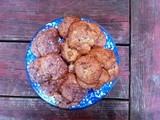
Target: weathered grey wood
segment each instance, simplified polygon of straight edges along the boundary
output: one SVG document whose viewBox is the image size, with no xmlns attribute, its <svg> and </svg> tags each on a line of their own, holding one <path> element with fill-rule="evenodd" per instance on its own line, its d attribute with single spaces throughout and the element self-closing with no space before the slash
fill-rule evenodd
<svg viewBox="0 0 160 120">
<path fill-rule="evenodd" d="M 131 120 L 159 120 L 160 118 L 160 104 L 159 106 L 160 100 L 160 51 L 160 39 L 159 41 L 160 35 L 160 1 L 158 0 L 131 0 L 131 33 L 131 87 L 131 110 L 130 117 L 131 115 Z"/>
<path fill-rule="evenodd" d="M 128 99 L 129 91 L 129 46 L 120 46 L 118 47 L 121 58 L 121 72 L 118 78 L 118 82 L 111 92 L 107 98 L 111 99 L 104 99 L 95 105 L 91 107 L 85 109 L 74 111 L 68 111 L 55 108 L 47 104 L 39 98 L 35 98 L 39 96 L 37 96 L 28 83 L 25 70 L 25 58 L 26 50 L 28 43 L 23 43 L 26 41 L 30 41 L 32 37 L 37 31 L 42 26 L 48 22 L 63 16 L 71 14 L 89 18 L 95 21 L 105 27 L 115 40 L 116 43 L 125 44 L 129 44 L 129 0 L 62 0 L 0 0 L 0 67 L 0 119 L 5 120 L 27 120 L 25 119 L 34 120 L 128 120 L 129 112 L 129 101 L 123 99 Z"/>
<path fill-rule="evenodd" d="M 28 43 L 12 43 L 0 42 L 0 95 L 18 96 L 34 96 L 36 95 L 29 85 L 28 82 L 25 69 L 25 57 L 27 49 L 27 47 Z"/>
<path fill-rule="evenodd" d="M 104 101 L 104 100 L 100 102 L 95 105 L 88 108 L 74 111 L 72 110 L 64 110 L 56 108 L 45 103 L 40 99 L 34 99 L 14 98 L 0 98 L 0 119 L 5 120 L 51 120 L 128 120 L 128 102 L 118 101 Z"/>
<path fill-rule="evenodd" d="M 67 15 L 79 15 L 82 17 L 87 17 L 101 24 L 112 34 L 115 39 L 116 43 L 129 43 L 129 21 L 129 0 L 118 0 L 120 1 L 112 0 L 96 0 L 92 1 L 84 0 L 43 0 L 33 0 L 0 0 L 0 34 L 0 40 L 8 40 L 13 41 L 17 40 L 19 41 L 21 40 L 30 41 L 32 37 L 42 26 L 51 21 L 58 18 L 63 17 Z"/>
</svg>

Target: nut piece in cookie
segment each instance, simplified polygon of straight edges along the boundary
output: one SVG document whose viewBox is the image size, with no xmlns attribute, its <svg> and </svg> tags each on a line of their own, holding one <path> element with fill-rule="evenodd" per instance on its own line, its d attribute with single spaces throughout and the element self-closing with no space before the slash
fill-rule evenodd
<svg viewBox="0 0 160 120">
<path fill-rule="evenodd" d="M 64 19 L 60 25 L 58 27 L 58 31 L 61 37 L 65 39 L 65 37 L 66 39 L 68 35 L 68 31 L 70 26 L 73 22 L 80 21 L 80 17 L 78 16 L 67 16 L 65 17 L 64 18 Z"/>
<path fill-rule="evenodd" d="M 120 70 L 119 69 L 118 64 L 116 62 L 108 71 L 108 72 L 110 76 L 110 81 L 114 80 L 118 75 Z"/>
<path fill-rule="evenodd" d="M 78 78 L 82 80 L 84 82 L 88 84 L 93 84 L 97 83 L 99 78 L 100 78 L 102 72 L 102 68 L 101 65 L 96 58 L 92 57 L 88 55 L 84 55 L 86 56 L 82 56 L 77 59 L 75 63 L 75 72 Z"/>
<path fill-rule="evenodd" d="M 77 57 L 79 54 L 77 51 L 78 50 L 73 49 L 69 47 L 67 41 L 61 44 L 61 53 L 63 58 L 69 62 L 71 62 L 75 61 Z"/>
<path fill-rule="evenodd" d="M 75 22 L 70 26 L 69 31 L 68 39 L 69 47 L 73 48 L 77 50 L 79 50 L 77 51 L 81 53 L 79 54 L 84 54 L 88 53 L 88 52 L 95 43 L 95 42 L 98 38 L 101 32 L 99 26 L 95 24 L 86 22 L 87 21 L 80 20 L 82 21 Z"/>
<path fill-rule="evenodd" d="M 59 53 L 60 51 L 60 46 L 58 42 L 58 31 L 54 28 L 49 28 L 49 29 L 39 32 L 36 37 L 34 41 L 33 39 L 32 45 L 32 49 L 31 49 L 33 53 L 36 57 L 40 57 L 46 55 L 50 53 Z"/>
<path fill-rule="evenodd" d="M 29 75 L 30 73 L 31 78 L 33 81 L 41 83 L 49 80 L 54 80 L 52 79 L 56 80 L 64 76 L 67 72 L 68 68 L 66 64 L 58 54 L 54 53 L 53 54 L 49 54 L 40 58 L 39 58 L 34 61 L 30 63 L 28 70 L 29 70 Z"/>
<path fill-rule="evenodd" d="M 62 84 L 61 88 L 60 86 L 60 91 L 63 97 L 69 101 L 72 102 L 76 103 L 75 102 L 79 103 L 84 97 L 87 92 L 88 91 L 80 87 L 76 80 L 76 78 L 74 74 L 72 73 L 68 73 L 67 78 Z"/>
<path fill-rule="evenodd" d="M 99 46 L 94 46 L 93 49 L 89 52 L 89 56 L 90 55 L 95 58 L 101 63 L 102 67 L 103 67 L 107 70 L 111 68 L 115 63 L 116 61 L 116 57 L 113 51 L 108 49 L 103 48 Z"/>
</svg>

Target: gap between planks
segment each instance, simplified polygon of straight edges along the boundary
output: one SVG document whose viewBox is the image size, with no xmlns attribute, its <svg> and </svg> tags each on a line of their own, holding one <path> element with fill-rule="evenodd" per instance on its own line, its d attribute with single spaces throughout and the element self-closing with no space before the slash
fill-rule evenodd
<svg viewBox="0 0 160 120">
<path fill-rule="evenodd" d="M 0 43 L 6 43 L 4 42 L 9 43 L 30 43 L 32 41 L 20 40 L 13 40 L 15 41 L 11 40 L 0 40 Z M 118 46 L 130 46 L 130 43 L 115 43 L 117 47 Z"/>
<path fill-rule="evenodd" d="M 12 96 L 4 95 L 0 95 L 0 99 L 3 98 L 16 98 L 29 99 L 42 99 L 38 96 Z M 129 99 L 117 98 L 103 98 L 102 101 L 129 101 Z"/>
<path fill-rule="evenodd" d="M 130 71 L 129 78 L 129 94 L 128 92 L 129 97 L 128 108 L 128 120 L 131 120 L 130 113 L 131 115 L 131 42 L 132 44 L 131 37 L 131 31 L 132 33 L 131 29 L 132 25 L 131 27 L 131 17 L 132 19 L 131 12 L 131 0 L 129 0 L 129 73 Z"/>
</svg>

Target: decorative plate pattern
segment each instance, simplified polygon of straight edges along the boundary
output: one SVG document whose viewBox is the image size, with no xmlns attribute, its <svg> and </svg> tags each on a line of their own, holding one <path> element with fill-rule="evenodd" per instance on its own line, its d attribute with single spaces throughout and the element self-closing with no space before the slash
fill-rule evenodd
<svg viewBox="0 0 160 120">
<path fill-rule="evenodd" d="M 88 107 L 94 104 L 99 101 L 107 95 L 111 90 L 115 84 L 117 80 L 116 79 L 104 85 L 98 90 L 90 89 L 87 94 L 84 98 L 80 103 L 79 105 L 75 106 L 73 106 L 67 109 L 79 109 Z M 41 89 L 39 84 L 35 82 L 32 81 L 28 72 L 28 65 L 29 65 L 31 61 L 35 60 L 36 58 L 31 51 L 31 43 L 29 45 L 26 55 L 26 69 L 29 82 L 32 87 L 35 91 L 43 100 L 52 105 L 56 107 L 59 107 L 56 104 L 55 99 L 53 97 L 46 95 L 44 91 Z M 117 63 L 119 64 L 120 60 L 120 58 L 118 54 L 118 51 L 113 39 L 107 31 L 100 25 L 99 25 L 104 34 L 105 34 L 106 38 L 106 43 L 104 47 L 105 48 L 107 48 L 113 50 L 116 56 Z M 53 20 L 52 22 L 48 23 L 39 30 L 34 36 L 32 40 L 32 41 L 34 40 L 36 35 L 41 31 L 45 30 L 52 27 L 57 28 L 59 25 L 63 20 L 63 18 L 58 18 L 60 19 Z M 95 23 L 94 21 L 90 20 L 87 18 L 80 18 L 83 20 L 90 22 Z M 60 39 L 59 38 L 59 42 L 61 42 L 64 40 Z"/>
</svg>

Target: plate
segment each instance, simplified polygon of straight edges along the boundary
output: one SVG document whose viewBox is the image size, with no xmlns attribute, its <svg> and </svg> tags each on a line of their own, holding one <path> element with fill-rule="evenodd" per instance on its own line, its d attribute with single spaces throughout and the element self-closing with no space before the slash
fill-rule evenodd
<svg viewBox="0 0 160 120">
<path fill-rule="evenodd" d="M 38 59 L 34 55 L 31 50 L 31 45 L 33 40 L 34 41 L 36 36 L 39 32 L 47 29 L 52 27 L 57 28 L 61 22 L 62 22 L 64 18 L 60 18 L 58 19 L 51 21 L 53 22 L 48 23 L 41 28 L 33 37 L 31 43 L 29 45 L 26 55 L 26 70 L 28 78 L 28 80 L 30 84 L 34 90 L 38 95 L 39 96 L 45 101 L 50 104 L 56 107 L 58 107 L 54 98 L 45 94 L 45 92 L 40 88 L 40 84 L 37 83 L 32 81 L 28 72 L 28 67 L 31 61 Z M 99 90 L 90 89 L 82 101 L 77 106 L 73 106 L 67 109 L 75 110 L 73 109 L 80 109 L 88 107 L 96 103 L 106 96 L 111 90 L 114 86 L 117 80 L 118 79 L 114 79 L 113 81 L 103 85 Z M 101 30 L 102 30 L 105 35 L 106 39 L 106 42 L 104 48 L 109 48 L 107 49 L 113 50 L 116 56 L 116 60 L 119 65 L 120 61 L 120 58 L 118 52 L 118 50 L 115 44 L 113 39 L 109 33 L 100 25 L 99 25 Z M 87 18 L 80 18 L 88 22 L 95 23 L 95 22 Z M 59 42 L 61 42 L 64 40 L 60 39 L 59 38 Z"/>
</svg>

